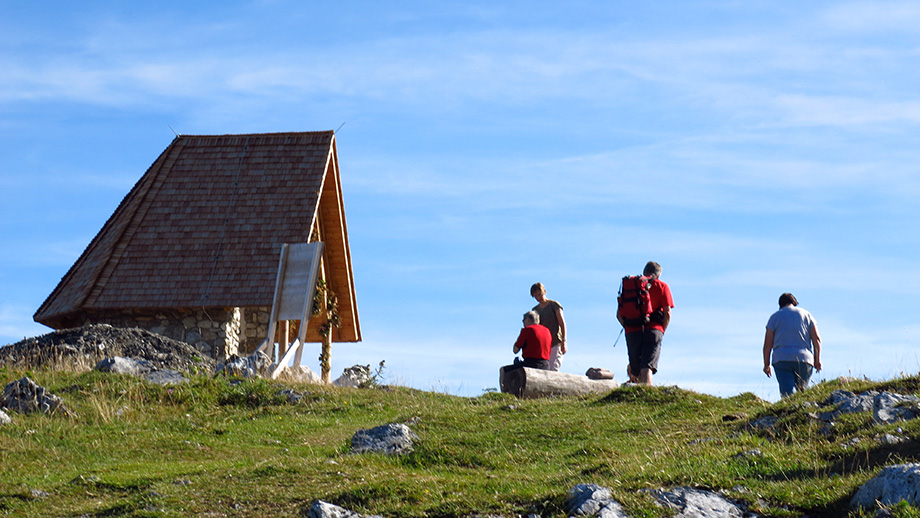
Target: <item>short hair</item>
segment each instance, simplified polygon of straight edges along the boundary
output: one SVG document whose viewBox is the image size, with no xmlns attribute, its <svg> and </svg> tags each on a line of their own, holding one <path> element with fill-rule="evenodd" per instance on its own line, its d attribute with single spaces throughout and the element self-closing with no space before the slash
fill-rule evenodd
<svg viewBox="0 0 920 518">
<path fill-rule="evenodd" d="M 539 314 L 535 311 L 532 310 L 527 312 L 524 315 L 524 319 L 530 318 L 534 323 L 535 324 L 539 324 L 540 322 L 540 318 Z"/>
<path fill-rule="evenodd" d="M 540 282 L 537 282 L 532 285 L 530 289 L 530 294 L 533 296 L 535 292 L 545 293 L 545 289 L 544 285 Z"/>
<path fill-rule="evenodd" d="M 644 269 L 643 275 L 649 277 L 653 276 L 656 278 L 660 277 L 662 272 L 662 268 L 660 264 L 653 261 L 649 261 L 646 265 Z"/>
<path fill-rule="evenodd" d="M 791 305 L 793 306 L 797 306 L 798 302 L 794 295 L 790 293 L 784 293 L 779 297 L 779 301 L 778 301 L 780 308 Z"/>
</svg>

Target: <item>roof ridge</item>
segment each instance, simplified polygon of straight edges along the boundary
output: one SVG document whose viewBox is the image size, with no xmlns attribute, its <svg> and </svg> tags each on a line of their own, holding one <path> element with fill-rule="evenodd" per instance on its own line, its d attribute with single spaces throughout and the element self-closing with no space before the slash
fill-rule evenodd
<svg viewBox="0 0 920 518">
<path fill-rule="evenodd" d="M 287 135 L 294 136 L 294 135 L 301 136 L 335 135 L 333 130 L 323 130 L 321 131 L 284 132 L 254 133 L 239 133 L 217 134 L 204 134 L 200 135 L 188 134 L 183 134 L 179 135 L 178 139 L 189 138 L 211 138 L 234 137 L 249 137 L 272 136 L 283 136 Z"/>
</svg>

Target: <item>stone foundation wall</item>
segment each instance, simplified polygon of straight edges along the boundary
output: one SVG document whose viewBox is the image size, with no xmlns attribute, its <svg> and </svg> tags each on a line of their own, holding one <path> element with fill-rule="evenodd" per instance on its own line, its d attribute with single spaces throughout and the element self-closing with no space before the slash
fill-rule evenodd
<svg viewBox="0 0 920 518">
<path fill-rule="evenodd" d="M 203 353 L 219 361 L 224 360 L 233 354 L 246 355 L 254 351 L 266 337 L 270 315 L 270 308 L 208 308 L 160 310 L 133 310 L 114 312 L 99 312 L 85 316 L 81 325 L 93 323 L 103 323 L 118 327 L 137 327 L 173 339 L 192 344 Z"/>
</svg>

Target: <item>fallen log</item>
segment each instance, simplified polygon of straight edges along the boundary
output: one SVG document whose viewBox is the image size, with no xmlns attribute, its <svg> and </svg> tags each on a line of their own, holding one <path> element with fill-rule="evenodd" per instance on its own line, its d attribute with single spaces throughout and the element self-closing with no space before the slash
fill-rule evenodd
<svg viewBox="0 0 920 518">
<path fill-rule="evenodd" d="M 611 379 L 591 379 L 586 376 L 508 365 L 500 368 L 500 376 L 499 383 L 501 392 L 513 394 L 521 399 L 528 399 L 552 396 L 569 396 L 608 392 L 619 387 L 618 383 Z"/>
</svg>

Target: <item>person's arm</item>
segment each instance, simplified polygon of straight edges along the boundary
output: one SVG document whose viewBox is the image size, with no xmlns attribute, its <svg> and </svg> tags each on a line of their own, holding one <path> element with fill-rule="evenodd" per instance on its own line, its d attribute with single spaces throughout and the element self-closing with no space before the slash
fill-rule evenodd
<svg viewBox="0 0 920 518">
<path fill-rule="evenodd" d="M 661 323 L 664 331 L 666 331 L 670 321 L 671 317 L 671 307 L 666 305 L 661 309 L 662 313 L 662 321 Z"/>
<path fill-rule="evenodd" d="M 817 325 L 813 323 L 809 331 L 810 337 L 813 345 L 814 357 L 814 367 L 819 373 L 822 369 L 821 360 L 820 361 L 821 353 L 821 338 L 818 332 Z"/>
<path fill-rule="evenodd" d="M 526 340 L 525 335 L 526 328 L 522 329 L 513 347 L 513 353 L 516 354 L 524 348 L 526 344 Z"/>
<path fill-rule="evenodd" d="M 763 371 L 768 377 L 772 377 L 772 371 L 770 363 L 770 358 L 773 346 L 774 337 L 774 333 L 771 329 L 766 329 L 763 348 L 763 365 L 764 363 Z"/>
<path fill-rule="evenodd" d="M 560 348 L 560 352 L 564 355 L 567 351 L 567 342 L 566 344 L 567 334 L 566 327 L 562 308 L 558 306 L 557 307 L 555 312 L 556 316 L 558 325 L 562 333 L 562 336 Z"/>
</svg>

